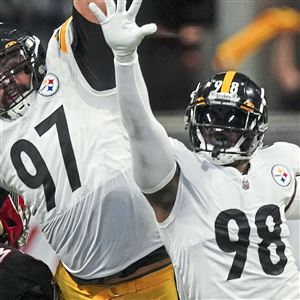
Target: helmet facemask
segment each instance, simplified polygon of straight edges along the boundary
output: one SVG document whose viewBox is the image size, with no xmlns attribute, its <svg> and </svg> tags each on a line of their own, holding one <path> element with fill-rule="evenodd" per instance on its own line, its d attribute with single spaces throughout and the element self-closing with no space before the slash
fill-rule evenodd
<svg viewBox="0 0 300 300">
<path fill-rule="evenodd" d="M 201 151 L 207 154 L 208 158 L 215 164 L 222 165 L 229 165 L 241 160 L 249 160 L 258 148 L 262 146 L 263 135 L 267 128 L 267 117 L 266 112 L 265 99 L 261 99 L 262 104 L 258 110 L 248 99 L 241 99 L 238 93 L 217 93 L 213 86 L 206 84 L 203 89 L 200 84 L 191 96 L 192 100 L 186 111 L 186 126 L 189 130 L 191 145 L 195 152 Z M 263 96 L 263 90 L 259 93 Z"/>
<path fill-rule="evenodd" d="M 14 120 L 24 115 L 24 114 L 30 106 L 35 94 L 39 87 L 45 74 L 45 60 L 44 53 L 40 45 L 39 39 L 32 35 L 21 32 L 22 36 L 15 40 L 9 41 L 3 37 L 1 43 L 5 45 L 0 54 L 0 117 L 5 119 Z M 8 36 L 14 36 L 14 30 Z"/>
</svg>

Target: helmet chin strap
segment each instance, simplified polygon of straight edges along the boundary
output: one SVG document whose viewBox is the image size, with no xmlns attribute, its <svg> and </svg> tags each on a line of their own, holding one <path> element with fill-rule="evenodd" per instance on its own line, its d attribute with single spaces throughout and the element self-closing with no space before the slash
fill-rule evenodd
<svg viewBox="0 0 300 300">
<path fill-rule="evenodd" d="M 32 90 L 26 97 L 17 104 L 7 111 L 7 113 L 8 119 L 13 120 L 15 120 L 19 118 L 20 117 L 22 117 L 31 105 L 33 100 L 34 100 L 34 96 L 36 92 L 37 91 Z"/>
<path fill-rule="evenodd" d="M 219 145 L 214 145 L 212 152 L 212 158 L 217 158 L 218 156 L 221 152 L 222 147 Z"/>
</svg>

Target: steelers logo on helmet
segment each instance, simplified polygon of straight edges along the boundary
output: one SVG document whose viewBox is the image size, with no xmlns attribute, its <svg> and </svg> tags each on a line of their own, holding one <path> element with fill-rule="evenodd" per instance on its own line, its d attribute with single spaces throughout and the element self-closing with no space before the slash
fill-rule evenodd
<svg viewBox="0 0 300 300">
<path fill-rule="evenodd" d="M 243 74 L 233 71 L 218 73 L 202 85 L 198 84 L 196 90 L 191 93 L 191 101 L 186 110 L 186 127 L 189 131 L 191 145 L 194 151 L 199 152 L 199 151 L 206 152 L 211 160 L 216 164 L 225 165 L 231 164 L 239 160 L 245 160 L 250 159 L 255 152 L 262 144 L 262 140 L 267 127 L 267 106 L 264 94 L 264 89 L 257 86 L 253 81 Z"/>
<path fill-rule="evenodd" d="M 6 44 L 5 45 L 5 49 L 7 49 L 18 44 L 17 43 L 16 41 L 11 41 Z"/>
</svg>

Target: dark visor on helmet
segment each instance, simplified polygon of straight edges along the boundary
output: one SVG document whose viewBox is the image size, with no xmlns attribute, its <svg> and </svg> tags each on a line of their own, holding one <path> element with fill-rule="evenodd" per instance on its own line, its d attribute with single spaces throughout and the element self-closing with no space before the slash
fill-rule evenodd
<svg viewBox="0 0 300 300">
<path fill-rule="evenodd" d="M 221 105 L 210 105 L 208 106 L 200 106 L 196 107 L 195 114 L 195 120 L 197 125 L 206 125 L 223 128 L 228 128 L 247 129 L 256 116 L 246 111 L 244 111 L 236 107 Z"/>
</svg>

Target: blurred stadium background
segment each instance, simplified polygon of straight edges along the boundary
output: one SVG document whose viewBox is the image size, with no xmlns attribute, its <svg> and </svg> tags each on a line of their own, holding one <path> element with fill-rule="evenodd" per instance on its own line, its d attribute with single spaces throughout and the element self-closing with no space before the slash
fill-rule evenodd
<svg viewBox="0 0 300 300">
<path fill-rule="evenodd" d="M 145 0 L 138 21 L 142 23 L 156 21 L 160 28 L 156 35 L 146 40 L 140 50 L 140 59 L 148 85 L 152 108 L 160 121 L 166 128 L 170 136 L 178 138 L 188 145 L 188 136 L 184 129 L 184 111 L 189 102 L 189 94 L 195 87 L 197 82 L 205 79 L 217 70 L 225 69 L 230 67 L 229 52 L 243 44 L 246 48 L 241 60 L 231 62 L 237 70 L 250 76 L 259 84 L 265 87 L 266 95 L 269 105 L 269 129 L 265 138 L 265 144 L 271 144 L 277 141 L 291 142 L 300 145 L 300 16 L 300 1 L 260 0 L 245 1 L 238 0 Z M 0 0 L 0 11 L 1 21 L 7 21 L 21 24 L 41 38 L 45 47 L 54 29 L 60 25 L 71 14 L 72 6 L 72 0 Z M 292 241 L 299 264 L 300 257 L 299 222 L 294 220 L 291 224 Z M 270 7 L 288 7 L 292 9 L 291 14 L 278 15 L 279 20 L 263 15 Z M 278 47 L 278 40 L 285 35 L 293 42 L 292 49 L 288 49 L 280 59 Z M 40 256 L 40 247 L 46 247 L 44 241 L 39 241 L 35 232 L 32 236 L 32 246 L 26 249 L 36 256 Z M 291 91 L 280 83 L 285 80 L 295 83 Z M 45 259 L 51 266 L 54 262 L 53 254 L 49 249 L 49 253 Z M 227 52 L 218 52 L 219 46 L 227 42 Z M 227 40 L 243 29 L 247 30 L 239 35 L 236 40 Z M 292 73 L 284 68 L 292 63 L 294 68 Z M 291 60 L 287 63 L 281 62 L 286 56 Z M 292 51 L 295 55 L 293 62 L 291 55 Z M 253 38 L 255 42 L 248 46 Z"/>
</svg>

